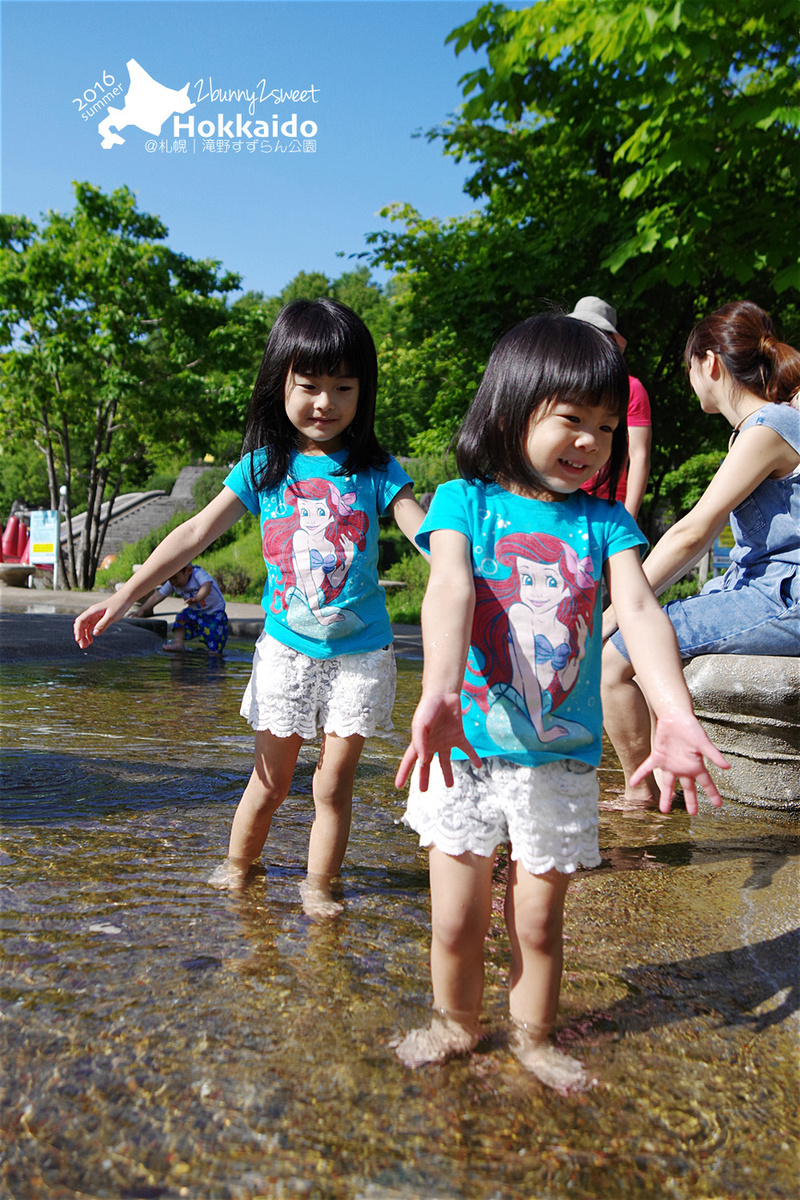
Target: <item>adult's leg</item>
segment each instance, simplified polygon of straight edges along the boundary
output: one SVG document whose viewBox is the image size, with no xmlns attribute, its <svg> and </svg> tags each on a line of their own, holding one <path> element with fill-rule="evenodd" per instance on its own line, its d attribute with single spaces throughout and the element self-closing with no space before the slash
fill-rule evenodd
<svg viewBox="0 0 800 1200">
<path fill-rule="evenodd" d="M 650 713 L 646 700 L 635 679 L 632 665 L 611 642 L 607 642 L 603 650 L 601 687 L 604 725 L 622 766 L 625 786 L 623 801 L 626 806 L 647 809 L 658 809 L 659 786 L 651 773 L 634 788 L 630 783 L 630 778 L 639 766 L 650 754 L 652 733 Z"/>
<path fill-rule="evenodd" d="M 331 881 L 339 874 L 346 850 L 351 824 L 352 802 L 355 774 L 365 740 L 360 734 L 342 738 L 327 732 L 323 737 L 321 750 L 313 779 L 313 792 L 315 816 L 310 835 L 308 858 L 308 875 L 303 891 L 304 908 L 310 916 L 332 916 L 342 910 L 342 905 L 333 900 L 330 891 Z"/>
<path fill-rule="evenodd" d="M 513 1025 L 511 1047 L 524 1066 L 548 1086 L 564 1093 L 585 1090 L 592 1082 L 579 1061 L 561 1052 L 548 1041 L 556 1021 L 563 964 L 563 909 L 570 876 L 553 870 L 541 875 L 531 875 L 519 862 L 510 862 L 505 907 L 505 915 L 511 947 L 510 986 L 510 1011 Z"/>
</svg>

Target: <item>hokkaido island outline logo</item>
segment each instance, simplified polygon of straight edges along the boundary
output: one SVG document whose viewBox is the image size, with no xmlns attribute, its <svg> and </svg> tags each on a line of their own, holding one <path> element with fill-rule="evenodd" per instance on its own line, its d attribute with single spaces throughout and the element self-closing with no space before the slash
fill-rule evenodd
<svg viewBox="0 0 800 1200">
<path fill-rule="evenodd" d="M 252 88 L 223 89 L 213 86 L 212 78 L 200 78 L 193 86 L 196 91 L 196 103 L 189 98 L 190 82 L 177 90 L 156 81 L 133 57 L 126 63 L 130 82 L 121 108 L 112 107 L 110 100 L 122 94 L 124 86 L 104 69 L 102 88 L 98 80 L 74 101 L 82 120 L 89 121 L 102 110 L 106 113 L 96 126 L 104 151 L 126 143 L 120 132 L 131 125 L 161 141 L 146 140 L 145 149 L 150 153 L 196 153 L 198 137 L 204 152 L 232 150 L 235 154 L 245 148 L 250 152 L 277 153 L 315 152 L 318 123 L 312 119 L 298 120 L 297 110 L 283 121 L 277 112 L 270 114 L 271 119 L 257 115 L 262 104 L 270 103 L 273 108 L 291 102 L 300 105 L 319 102 L 319 88 L 312 84 L 300 89 L 269 88 L 264 77 Z M 246 104 L 246 112 L 215 112 L 215 120 L 184 117 L 203 101 L 219 104 Z M 172 127 L 163 128 L 172 117 Z"/>
</svg>

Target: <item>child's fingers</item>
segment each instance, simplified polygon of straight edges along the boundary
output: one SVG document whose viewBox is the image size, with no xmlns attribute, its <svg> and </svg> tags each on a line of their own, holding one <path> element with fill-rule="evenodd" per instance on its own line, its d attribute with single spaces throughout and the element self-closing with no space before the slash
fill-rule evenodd
<svg viewBox="0 0 800 1200">
<path fill-rule="evenodd" d="M 702 787 L 712 804 L 716 807 L 722 807 L 723 800 L 711 777 L 706 771 L 697 775 L 697 781 Z M 727 769 L 731 765 L 723 760 L 723 762 L 716 764 Z"/>
<path fill-rule="evenodd" d="M 680 776 L 686 810 L 691 816 L 697 815 L 698 809 L 697 783 L 700 784 L 713 806 L 722 807 L 723 801 L 709 773 L 701 769 L 696 775 Z M 662 813 L 668 813 L 671 809 L 675 783 L 677 776 L 666 772 L 662 772 L 661 781 L 661 790 L 659 798 L 659 808 Z"/>
<path fill-rule="evenodd" d="M 105 626 L 104 620 L 105 614 L 105 609 L 101 609 L 98 613 L 88 610 L 76 618 L 73 627 L 74 637 L 81 649 L 86 648 L 92 644 L 95 635 L 100 634 Z"/>
<path fill-rule="evenodd" d="M 439 764 L 443 779 L 446 787 L 452 788 L 454 781 L 449 751 L 445 752 L 439 751 Z"/>
<path fill-rule="evenodd" d="M 651 753 L 640 765 L 635 771 L 631 777 L 630 782 L 631 786 L 635 787 L 653 770 L 654 766 L 659 765 L 653 762 L 653 756 Z"/>
<path fill-rule="evenodd" d="M 665 814 L 670 812 L 674 795 L 676 776 L 668 773 L 663 773 L 661 781 L 661 790 L 659 798 L 659 810 Z M 682 778 L 683 795 L 686 809 L 689 815 L 697 815 L 697 796 L 693 777 Z"/>
<path fill-rule="evenodd" d="M 411 774 L 414 766 L 418 758 L 417 751 L 412 743 L 407 747 L 397 771 L 395 778 L 395 786 L 400 789 L 404 786 Z M 427 790 L 424 786 L 421 790 Z"/>
<path fill-rule="evenodd" d="M 722 769 L 730 769 L 730 764 L 718 748 L 709 739 L 707 747 L 702 751 L 705 758 L 711 760 L 714 764 Z"/>
<path fill-rule="evenodd" d="M 461 745 L 461 749 L 465 751 L 472 766 L 479 770 L 482 766 L 482 760 L 473 747 L 465 738 Z"/>
</svg>

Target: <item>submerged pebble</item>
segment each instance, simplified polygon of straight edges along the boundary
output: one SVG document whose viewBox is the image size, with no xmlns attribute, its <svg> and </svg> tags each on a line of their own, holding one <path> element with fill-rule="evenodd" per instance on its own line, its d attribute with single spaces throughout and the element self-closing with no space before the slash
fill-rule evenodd
<svg viewBox="0 0 800 1200">
<path fill-rule="evenodd" d="M 525 1070 L 496 1031 L 506 1025 L 508 948 L 498 903 L 487 943 L 486 1036 L 469 1057 L 412 1073 L 397 1060 L 391 1044 L 430 1020 L 427 860 L 399 819 L 404 803 L 391 784 L 419 687 L 419 665 L 401 662 L 394 734 L 368 742 L 357 782 L 353 834 L 342 874 L 343 910 L 334 920 L 309 920 L 300 901 L 312 805 L 308 790 L 317 750 L 304 747 L 290 798 L 275 817 L 264 864 L 238 891 L 216 890 L 206 882 L 225 852 L 231 817 L 251 764 L 237 708 L 250 666 L 245 655 L 212 672 L 201 655 L 48 667 L 47 678 L 19 663 L 6 668 L 0 705 L 7 736 L 2 878 L 4 915 L 2 1030 L 7 1087 L 2 1127 L 9 1148 L 0 1170 L 0 1194 L 12 1196 L 184 1197 L 188 1200 L 270 1200 L 308 1196 L 326 1200 L 528 1200 L 539 1198 L 794 1200 L 796 1193 L 797 881 L 798 829 L 783 818 L 726 805 L 720 814 L 601 814 L 602 868 L 576 876 L 567 898 L 566 966 L 557 1047 L 584 1063 L 599 1085 L 580 1096 L 560 1097 Z M 29 716 L 47 704 L 47 735 L 33 728 Z M 614 769 L 604 764 L 600 785 L 614 785 Z"/>
</svg>

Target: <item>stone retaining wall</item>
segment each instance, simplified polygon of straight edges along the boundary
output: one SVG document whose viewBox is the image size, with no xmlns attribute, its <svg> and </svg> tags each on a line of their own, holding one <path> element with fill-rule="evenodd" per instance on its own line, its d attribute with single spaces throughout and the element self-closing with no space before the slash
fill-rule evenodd
<svg viewBox="0 0 800 1200">
<path fill-rule="evenodd" d="M 685 675 L 697 714 L 708 734 L 732 765 L 728 772 L 710 765 L 710 770 L 721 796 L 754 806 L 800 813 L 800 661 L 795 658 L 729 655 L 700 656 L 686 665 Z"/>
</svg>

